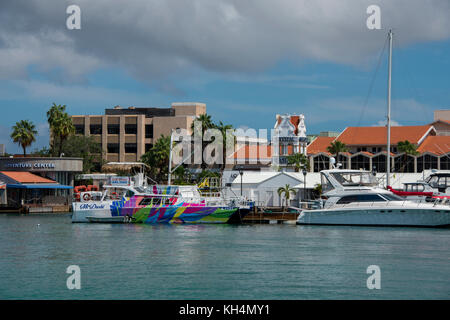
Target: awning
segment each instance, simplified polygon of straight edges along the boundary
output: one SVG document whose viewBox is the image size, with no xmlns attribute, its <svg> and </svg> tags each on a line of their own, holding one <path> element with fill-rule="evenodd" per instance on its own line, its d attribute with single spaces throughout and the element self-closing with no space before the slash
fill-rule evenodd
<svg viewBox="0 0 450 320">
<path fill-rule="evenodd" d="M 7 188 L 21 189 L 67 189 L 65 190 L 73 189 L 73 187 L 69 186 L 62 185 L 56 184 L 9 184 L 8 183 Z"/>
</svg>

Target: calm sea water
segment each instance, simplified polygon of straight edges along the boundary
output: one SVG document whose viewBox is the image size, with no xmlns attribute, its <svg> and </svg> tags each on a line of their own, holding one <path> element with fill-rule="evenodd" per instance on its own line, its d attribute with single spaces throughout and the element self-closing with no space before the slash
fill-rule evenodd
<svg viewBox="0 0 450 320">
<path fill-rule="evenodd" d="M 0 299 L 446 299 L 450 298 L 450 229 L 335 227 L 280 225 L 138 225 L 72 224 L 68 215 L 19 216 L 2 214 L 0 218 Z M 366 285 L 367 275 L 366 270 L 369 265 L 378 265 L 381 270 L 381 290 L 369 290 Z M 78 265 L 81 269 L 81 290 L 68 290 L 66 268 L 70 265 Z"/>
</svg>

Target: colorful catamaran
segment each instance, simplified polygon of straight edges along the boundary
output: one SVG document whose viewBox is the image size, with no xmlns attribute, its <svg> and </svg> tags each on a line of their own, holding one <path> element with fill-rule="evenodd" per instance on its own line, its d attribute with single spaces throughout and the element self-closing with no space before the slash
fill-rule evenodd
<svg viewBox="0 0 450 320">
<path fill-rule="evenodd" d="M 164 186 L 158 185 L 133 187 L 133 185 L 107 185 L 100 201 L 82 201 L 73 203 L 73 209 L 72 222 L 124 222 L 147 223 L 153 224 L 158 223 L 224 223 L 239 220 L 251 210 L 251 204 L 239 198 L 224 199 L 219 192 L 215 196 L 205 197 L 200 194 L 196 186 Z"/>
</svg>

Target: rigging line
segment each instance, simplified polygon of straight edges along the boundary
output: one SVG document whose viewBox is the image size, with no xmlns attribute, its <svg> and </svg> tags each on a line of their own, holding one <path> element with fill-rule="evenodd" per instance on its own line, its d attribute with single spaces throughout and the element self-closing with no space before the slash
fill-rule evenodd
<svg viewBox="0 0 450 320">
<path fill-rule="evenodd" d="M 377 74 L 380 67 L 382 58 L 384 54 L 388 40 L 388 37 L 386 37 L 383 47 L 383 48 L 379 56 L 377 66 L 373 75 L 372 74 L 372 79 L 369 88 L 369 90 L 366 96 L 362 111 L 361 112 L 357 125 L 359 127 L 366 110 L 370 96 L 372 92 Z"/>
<path fill-rule="evenodd" d="M 397 71 L 398 69 L 400 76 L 402 76 L 406 79 L 405 83 L 406 83 L 410 94 L 412 98 L 416 101 L 420 108 L 423 116 L 423 119 L 427 119 L 429 115 L 424 105 L 419 101 L 424 101 L 424 97 L 418 89 L 417 83 L 413 75 L 414 73 L 408 67 L 406 63 L 402 62 L 407 60 L 401 58 L 402 55 L 400 50 L 399 54 L 398 65 Z"/>
<path fill-rule="evenodd" d="M 446 152 L 443 150 L 442 150 L 438 144 L 435 144 L 435 145 L 440 151 L 444 153 L 446 157 L 450 159 L 450 157 L 448 153 L 449 150 L 450 152 L 450 148 L 449 147 L 447 152 Z M 446 145 L 447 147 L 449 146 L 447 145 Z"/>
</svg>

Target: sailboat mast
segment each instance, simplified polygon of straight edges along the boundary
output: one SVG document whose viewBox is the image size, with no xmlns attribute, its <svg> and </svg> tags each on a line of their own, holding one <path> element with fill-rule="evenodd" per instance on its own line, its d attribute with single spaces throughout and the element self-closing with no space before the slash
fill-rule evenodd
<svg viewBox="0 0 450 320">
<path fill-rule="evenodd" d="M 386 186 L 390 186 L 390 171 L 391 167 L 390 154 L 391 145 L 390 147 L 391 127 L 391 84 L 392 62 L 392 45 L 393 35 L 392 30 L 389 30 L 389 52 L 388 75 L 388 92 L 387 115 L 387 152 L 386 181 Z"/>
</svg>

